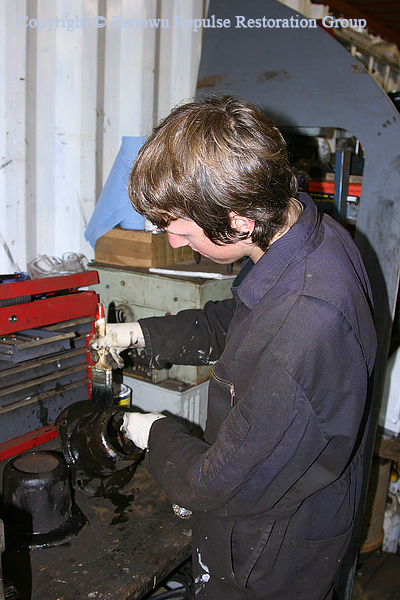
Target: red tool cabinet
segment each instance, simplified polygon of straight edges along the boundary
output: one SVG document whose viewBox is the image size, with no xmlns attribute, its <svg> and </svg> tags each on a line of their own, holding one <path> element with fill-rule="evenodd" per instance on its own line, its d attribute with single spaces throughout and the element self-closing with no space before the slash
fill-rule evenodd
<svg viewBox="0 0 400 600">
<path fill-rule="evenodd" d="M 89 340 L 93 332 L 98 295 L 93 291 L 82 289 L 97 284 L 99 280 L 97 271 L 86 271 L 73 274 L 0 283 L 0 457 L 11 456 L 14 449 L 32 447 L 56 434 L 52 424 L 63 408 L 76 401 L 87 400 L 90 394 L 90 380 L 88 369 L 90 363 Z"/>
</svg>

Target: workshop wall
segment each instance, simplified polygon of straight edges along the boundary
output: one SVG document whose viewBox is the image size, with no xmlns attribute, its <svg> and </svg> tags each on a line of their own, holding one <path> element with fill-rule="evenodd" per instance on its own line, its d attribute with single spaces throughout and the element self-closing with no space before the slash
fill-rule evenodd
<svg viewBox="0 0 400 600">
<path fill-rule="evenodd" d="M 122 136 L 143 136 L 176 104 L 194 95 L 201 50 L 201 31 L 196 32 L 189 26 L 179 27 L 175 17 L 182 17 L 181 24 L 188 19 L 202 18 L 206 15 L 207 0 L 15 0 L 0 3 L 0 70 L 2 83 L 0 87 L 0 273 L 24 271 L 28 262 L 40 254 L 60 256 L 65 252 L 79 252 L 93 259 L 93 250 L 84 239 L 84 231 L 119 148 Z"/>
</svg>

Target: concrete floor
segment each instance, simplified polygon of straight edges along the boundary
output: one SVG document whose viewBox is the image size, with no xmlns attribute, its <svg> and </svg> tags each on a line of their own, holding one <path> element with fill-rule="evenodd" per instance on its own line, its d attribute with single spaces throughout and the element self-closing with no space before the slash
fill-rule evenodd
<svg viewBox="0 0 400 600">
<path fill-rule="evenodd" d="M 367 559 L 358 566 L 353 585 L 351 600 L 400 600 L 400 554 L 385 553 L 379 550 L 370 555 Z M 158 594 L 166 593 L 167 589 L 161 586 L 148 597 L 156 600 Z"/>
<path fill-rule="evenodd" d="M 400 600 L 400 554 L 386 553 L 378 550 L 371 555 L 366 561 L 357 568 L 353 586 L 353 591 L 351 600 Z"/>
</svg>

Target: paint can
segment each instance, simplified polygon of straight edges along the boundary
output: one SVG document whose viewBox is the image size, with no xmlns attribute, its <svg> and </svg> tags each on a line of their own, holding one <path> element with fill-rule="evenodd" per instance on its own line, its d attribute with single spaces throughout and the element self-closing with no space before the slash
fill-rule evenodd
<svg viewBox="0 0 400 600">
<path fill-rule="evenodd" d="M 116 405 L 125 406 L 130 409 L 131 403 L 132 392 L 131 388 L 122 383 L 114 383 L 113 386 L 114 402 Z"/>
</svg>

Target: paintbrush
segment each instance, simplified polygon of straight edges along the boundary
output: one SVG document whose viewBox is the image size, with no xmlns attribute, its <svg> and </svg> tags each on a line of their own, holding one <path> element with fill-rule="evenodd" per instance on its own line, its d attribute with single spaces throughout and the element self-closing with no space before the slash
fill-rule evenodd
<svg viewBox="0 0 400 600">
<path fill-rule="evenodd" d="M 98 349 L 97 352 L 99 356 L 98 362 L 91 367 L 92 379 L 92 403 L 96 406 L 105 409 L 114 403 L 113 386 L 113 379 L 112 368 L 107 362 L 105 358 L 106 349 Z M 98 303 L 96 312 L 95 331 L 95 336 L 99 338 L 106 336 L 106 325 L 103 305 Z"/>
</svg>

